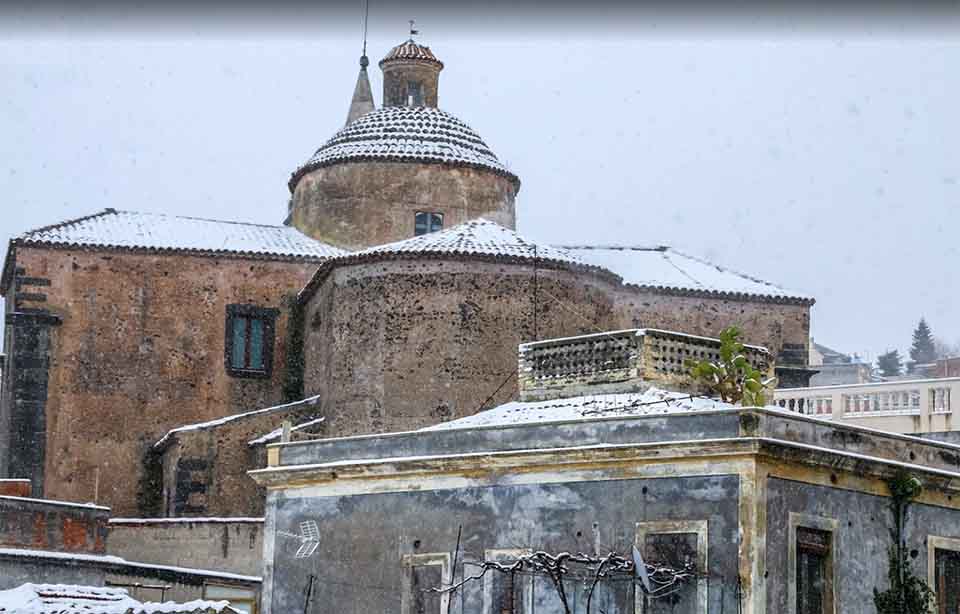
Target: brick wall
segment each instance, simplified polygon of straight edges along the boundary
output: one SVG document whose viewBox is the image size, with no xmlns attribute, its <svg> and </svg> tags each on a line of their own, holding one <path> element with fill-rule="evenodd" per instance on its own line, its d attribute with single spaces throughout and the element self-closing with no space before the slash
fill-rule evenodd
<svg viewBox="0 0 960 614">
<path fill-rule="evenodd" d="M 18 547 L 27 549 L 94 554 L 103 554 L 106 550 L 107 529 L 106 525 L 110 512 L 109 508 L 16 497 L 0 496 L 0 547 Z"/>
<path fill-rule="evenodd" d="M 285 370 L 288 302 L 315 269 L 315 264 L 214 258 L 194 256 L 60 250 L 18 247 L 15 262 L 27 277 L 47 279 L 42 306 L 63 322 L 51 331 L 44 355 L 23 365 L 12 359 L 5 377 L 17 379 L 26 367 L 48 366 L 47 392 L 30 385 L 26 391 L 44 402 L 36 409 L 38 424 L 10 431 L 13 435 L 0 449 L 10 460 L 40 449 L 39 476 L 20 473 L 12 477 L 33 477 L 45 497 L 72 500 L 92 500 L 99 480 L 99 500 L 110 505 L 119 516 L 151 513 L 160 484 L 148 484 L 143 462 L 151 445 L 171 428 L 280 403 Z M 272 376 L 266 379 L 241 379 L 228 376 L 224 364 L 226 305 L 249 304 L 278 309 Z M 19 403 L 7 397 L 0 411 L 0 427 L 16 418 Z M 8 337 L 20 342 L 19 324 Z M 138 489 L 151 495 L 138 497 Z"/>
</svg>

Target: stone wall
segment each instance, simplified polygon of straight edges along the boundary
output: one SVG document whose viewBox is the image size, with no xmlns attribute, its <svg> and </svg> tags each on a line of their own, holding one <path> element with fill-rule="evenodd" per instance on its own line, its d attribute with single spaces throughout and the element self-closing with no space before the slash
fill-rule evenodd
<svg viewBox="0 0 960 614">
<path fill-rule="evenodd" d="M 408 106 L 407 93 L 408 82 L 418 82 L 421 86 L 423 99 L 419 106 L 438 107 L 438 86 L 440 66 L 432 63 L 414 60 L 391 60 L 380 67 L 383 73 L 383 106 Z"/>
<path fill-rule="evenodd" d="M 655 328 L 713 337 L 717 337 L 724 328 L 736 324 L 743 332 L 742 342 L 766 347 L 775 359 L 777 366 L 806 367 L 810 322 L 808 305 L 772 301 L 688 296 L 623 285 L 619 287 L 615 295 L 618 328 Z"/>
<path fill-rule="evenodd" d="M 278 407 L 276 411 L 258 412 L 220 424 L 177 432 L 161 449 L 163 480 L 163 514 L 169 517 L 194 516 L 259 516 L 263 514 L 264 492 L 245 472 L 265 465 L 266 456 L 265 445 L 249 446 L 248 442 L 279 428 L 283 420 L 290 420 L 295 424 L 318 416 L 319 404 L 314 400 L 306 403 Z"/>
<path fill-rule="evenodd" d="M 103 554 L 106 550 L 107 526 L 110 510 L 104 507 L 6 496 L 0 496 L 0 548 L 20 548 L 94 554 Z"/>
<path fill-rule="evenodd" d="M 625 286 L 612 279 L 585 272 L 539 270 L 535 284 L 533 268 L 528 265 L 451 260 L 392 261 L 338 266 L 329 273 L 305 306 L 304 382 L 307 394 L 322 394 L 328 432 L 332 436 L 411 429 L 472 414 L 516 397 L 517 347 L 522 342 L 629 328 L 657 328 L 715 337 L 725 327 L 735 323 L 743 328 L 745 342 L 767 347 L 775 357 L 807 343 L 810 306 L 766 301 L 710 298 L 662 293 Z"/>
<path fill-rule="evenodd" d="M 254 576 L 260 576 L 262 568 L 263 518 L 237 518 L 197 519 L 114 519 L 109 522 L 108 554 L 142 562 L 222 571 Z"/>
<path fill-rule="evenodd" d="M 349 249 L 357 249 L 414 237 L 415 214 L 419 211 L 441 213 L 445 229 L 475 218 L 484 217 L 510 229 L 515 228 L 515 198 L 517 189 L 510 179 L 490 171 L 431 163 L 397 162 L 376 161 L 343 163 L 314 170 L 299 179 L 292 197 L 292 225 L 305 234 L 330 244 Z"/>
<path fill-rule="evenodd" d="M 44 356 L 21 363 L 15 350 L 5 377 L 16 380 L 25 369 L 48 366 L 48 383 L 36 419 L 43 423 L 25 435 L 12 428 L 13 437 L 0 450 L 13 459 L 39 448 L 43 461 L 37 467 L 44 497 L 71 500 L 92 500 L 99 481 L 99 500 L 110 505 L 119 516 L 157 512 L 159 482 L 147 484 L 143 468 L 148 449 L 170 428 L 276 404 L 281 400 L 285 368 L 289 298 L 301 288 L 316 266 L 305 262 L 290 263 L 166 254 L 80 251 L 17 247 L 15 264 L 27 277 L 46 280 L 42 295 L 31 297 L 63 323 L 49 330 Z M 272 375 L 265 379 L 244 379 L 227 376 L 224 356 L 226 307 L 230 304 L 250 304 L 278 309 Z M 20 407 L 7 393 L 0 415 L 0 426 L 8 424 Z M 20 343 L 20 324 L 8 318 L 7 338 Z M 38 477 L 21 474 L 9 477 Z"/>
<path fill-rule="evenodd" d="M 541 268 L 538 273 L 540 299 L 535 315 L 533 267 L 519 264 L 427 260 L 395 261 L 338 267 L 321 284 L 305 310 L 304 380 L 306 394 L 321 394 L 329 435 L 346 435 L 412 429 L 472 414 L 514 397 L 516 390 L 517 349 L 520 342 L 610 329 L 613 324 L 613 307 L 606 281 L 589 275 Z M 564 302 L 560 304 L 545 298 L 548 293 Z"/>
</svg>

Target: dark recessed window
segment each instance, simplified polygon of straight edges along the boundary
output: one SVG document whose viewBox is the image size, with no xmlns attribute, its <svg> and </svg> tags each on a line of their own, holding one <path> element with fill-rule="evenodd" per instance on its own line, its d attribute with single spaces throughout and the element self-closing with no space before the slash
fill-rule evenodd
<svg viewBox="0 0 960 614">
<path fill-rule="evenodd" d="M 258 307 L 251 305 L 227 305 L 225 356 L 227 371 L 230 375 L 237 377 L 270 377 L 272 366 L 275 325 L 278 310 Z"/>
<path fill-rule="evenodd" d="M 830 532 L 804 527 L 798 527 L 796 535 L 796 573 L 796 593 L 797 597 L 796 614 L 827 614 L 833 611 L 832 602 L 832 589 L 833 585 L 832 570 L 831 536 Z"/>
<path fill-rule="evenodd" d="M 951 613 L 960 611 L 960 552 L 936 548 L 935 553 L 935 575 L 934 582 L 935 586 L 937 613 Z"/>
<path fill-rule="evenodd" d="M 415 81 L 408 81 L 407 88 L 407 106 L 423 106 L 423 96 L 422 83 Z"/>
<path fill-rule="evenodd" d="M 425 212 L 417 212 L 415 215 L 415 236 L 423 235 L 429 233 L 440 231 L 443 227 L 443 216 L 441 213 Z"/>
</svg>

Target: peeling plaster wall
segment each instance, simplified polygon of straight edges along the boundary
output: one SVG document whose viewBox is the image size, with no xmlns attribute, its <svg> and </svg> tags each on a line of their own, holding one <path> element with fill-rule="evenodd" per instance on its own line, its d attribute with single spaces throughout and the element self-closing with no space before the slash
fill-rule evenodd
<svg viewBox="0 0 960 614">
<path fill-rule="evenodd" d="M 169 522 L 144 520 L 135 523 L 109 522 L 108 554 L 140 562 L 213 570 L 255 576 L 261 575 L 263 548 L 263 523 L 251 521 L 215 522 Z"/>
<path fill-rule="evenodd" d="M 514 230 L 516 226 L 515 199 L 517 188 L 509 179 L 492 171 L 434 163 L 372 161 L 342 163 L 314 170 L 300 178 L 293 192 L 291 215 L 292 225 L 306 235 L 342 248 L 356 249 L 398 241 L 414 236 L 415 213 L 419 211 L 440 213 L 444 215 L 443 226 L 448 228 L 474 218 L 483 217 Z"/>
<path fill-rule="evenodd" d="M 300 520 L 317 520 L 322 538 L 316 554 L 306 559 L 293 558 L 299 542 L 278 535 L 273 555 L 272 613 L 301 611 L 309 574 L 317 575 L 316 593 L 325 610 L 346 614 L 401 611 L 401 555 L 444 552 L 453 554 L 459 525 L 463 527 L 460 560 L 479 560 L 485 549 L 535 548 L 554 552 L 577 551 L 593 552 L 596 544 L 628 553 L 635 539 L 637 522 L 660 520 L 707 520 L 710 582 L 709 612 L 737 612 L 737 603 L 739 478 L 733 474 L 702 477 L 666 478 L 510 486 L 468 487 L 463 489 L 321 498 L 273 498 L 276 530 L 298 533 Z M 482 613 L 481 584 L 475 583 L 464 597 L 464 609 L 459 597 L 451 600 L 451 613 Z M 609 596 L 605 612 L 633 612 L 632 589 L 622 588 Z M 536 611 L 545 614 L 561 611 L 551 591 L 543 592 L 547 597 Z M 457 565 L 458 577 L 464 568 Z"/>
<path fill-rule="evenodd" d="M 891 543 L 889 530 L 893 522 L 888 498 L 846 490 L 813 485 L 776 478 L 768 478 L 767 507 L 766 566 L 768 576 L 766 587 L 768 612 L 788 612 L 788 544 L 787 540 L 789 511 L 835 519 L 839 522 L 833 546 L 836 562 L 838 589 L 837 611 L 846 614 L 874 614 L 873 588 L 887 589 L 887 550 Z M 914 572 L 923 579 L 927 578 L 927 535 L 960 538 L 960 510 L 912 503 L 905 527 L 907 548 L 918 552 L 912 563 Z"/>
<path fill-rule="evenodd" d="M 116 515 L 131 516 L 147 513 L 137 495 L 147 449 L 170 428 L 280 403 L 285 367 L 289 297 L 300 289 L 317 266 L 312 264 L 214 258 L 171 254 L 159 255 L 18 247 L 15 262 L 29 276 L 50 280 L 43 289 L 43 305 L 63 321 L 53 330 L 45 408 L 45 460 L 42 480 L 44 497 L 67 500 L 94 500 L 99 468 L 99 501 L 111 506 Z M 272 378 L 244 379 L 227 376 L 224 364 L 224 340 L 226 305 L 236 303 L 278 308 Z M 13 450 L 30 445 L 30 441 L 10 442 Z"/>
<path fill-rule="evenodd" d="M 75 505 L 67 505 L 30 499 L 0 496 L 0 548 L 19 548 L 90 554 L 102 554 L 106 552 L 107 534 L 107 523 L 110 513 L 110 509 Z"/>
</svg>

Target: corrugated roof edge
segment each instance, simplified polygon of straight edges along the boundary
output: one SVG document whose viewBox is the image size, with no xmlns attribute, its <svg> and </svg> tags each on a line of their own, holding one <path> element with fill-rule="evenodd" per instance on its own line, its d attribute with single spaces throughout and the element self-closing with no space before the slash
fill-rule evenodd
<svg viewBox="0 0 960 614">
<path fill-rule="evenodd" d="M 68 226 L 101 216 L 122 213 L 138 213 L 107 208 L 100 212 L 76 218 L 27 231 L 9 241 L 2 274 L 0 278 L 0 296 L 5 296 L 12 279 L 16 248 L 21 245 L 26 246 L 65 250 L 74 249 L 89 251 L 123 252 L 149 254 L 179 253 L 200 257 L 211 257 L 232 258 L 246 260 L 265 260 L 285 262 L 308 262 L 321 263 L 331 257 L 325 256 L 295 255 L 272 252 L 257 252 L 230 250 L 211 250 L 192 248 L 143 247 L 105 244 L 97 245 L 40 240 L 30 240 L 26 235 L 44 232 Z M 184 219 L 268 228 L 283 228 L 280 226 L 185 216 L 169 216 Z M 333 246 L 328 246 L 332 249 L 340 249 Z"/>
<path fill-rule="evenodd" d="M 622 283 L 623 278 L 603 267 L 586 264 L 581 265 L 556 259 L 509 255 L 479 254 L 457 251 L 426 250 L 424 251 L 396 252 L 369 252 L 357 254 L 347 254 L 330 258 L 321 263 L 317 270 L 297 296 L 298 304 L 303 305 L 310 299 L 329 272 L 338 266 L 344 266 L 389 260 L 414 260 L 423 259 L 434 260 L 453 259 L 516 264 L 532 264 L 536 262 L 540 267 L 559 270 L 583 271 Z"/>
<path fill-rule="evenodd" d="M 796 304 L 811 306 L 817 301 L 813 297 L 799 293 L 779 295 L 686 288 L 678 286 L 665 286 L 649 284 L 638 284 L 622 281 L 624 286 L 645 289 L 654 289 L 671 295 L 688 296 L 696 296 L 708 298 L 728 298 L 740 300 L 752 300 L 761 299 L 765 302 L 784 304 Z M 650 246 L 608 245 L 551 245 L 555 247 L 570 250 L 612 250 L 655 251 L 667 254 L 673 253 L 711 267 L 787 293 L 792 292 L 775 284 L 729 268 L 723 267 L 666 245 Z"/>
<path fill-rule="evenodd" d="M 305 175 L 318 169 L 340 164 L 348 164 L 360 162 L 386 162 L 436 164 L 459 168 L 471 168 L 486 171 L 505 177 L 514 184 L 516 191 L 520 190 L 521 182 L 520 177 L 509 170 L 503 170 L 489 165 L 457 161 L 445 161 L 426 156 L 398 156 L 376 155 L 360 155 L 347 158 L 335 158 L 320 162 L 304 164 L 295 170 L 288 181 L 288 189 L 292 195 L 300 179 Z"/>
</svg>

